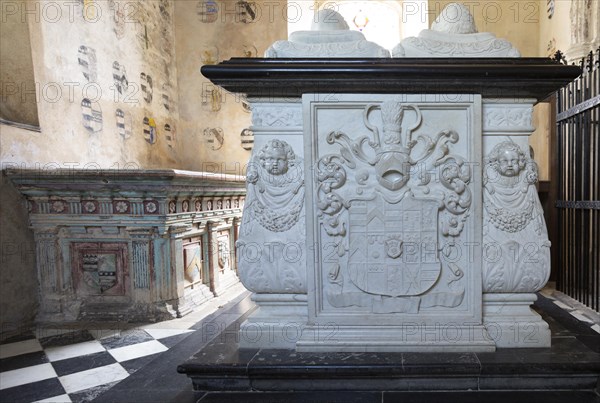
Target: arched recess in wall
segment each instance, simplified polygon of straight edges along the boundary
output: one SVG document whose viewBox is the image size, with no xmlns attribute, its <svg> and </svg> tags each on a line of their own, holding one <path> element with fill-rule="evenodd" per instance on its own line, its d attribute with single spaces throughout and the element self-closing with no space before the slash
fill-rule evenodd
<svg viewBox="0 0 600 403">
<path fill-rule="evenodd" d="M 37 129 L 39 124 L 36 95 L 36 85 L 33 66 L 31 40 L 28 22 L 28 18 L 23 18 L 21 11 L 25 9 L 27 0 L 7 2 L 3 7 L 3 17 L 0 26 L 0 76 L 1 87 L 0 92 L 0 122 L 24 127 Z"/>
<path fill-rule="evenodd" d="M 368 40 L 374 42 L 388 49 L 395 47 L 404 37 L 417 36 L 422 29 L 427 29 L 429 25 L 427 9 L 428 0 L 395 1 L 391 0 L 346 0 L 324 1 L 294 1 L 288 0 L 288 10 L 294 7 L 294 13 L 288 12 L 288 34 L 295 31 L 309 30 L 313 21 L 315 10 L 330 9 L 339 12 L 347 22 L 351 30 L 361 31 Z"/>
</svg>

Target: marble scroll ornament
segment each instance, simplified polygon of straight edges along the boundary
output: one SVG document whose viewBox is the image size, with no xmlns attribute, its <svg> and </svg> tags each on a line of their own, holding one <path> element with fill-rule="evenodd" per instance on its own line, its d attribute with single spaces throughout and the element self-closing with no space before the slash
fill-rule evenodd
<svg viewBox="0 0 600 403">
<path fill-rule="evenodd" d="M 306 293 L 306 264 L 305 247 L 303 241 L 306 237 L 304 223 L 304 183 L 303 160 L 295 154 L 290 145 L 285 141 L 274 139 L 269 141 L 253 155 L 247 173 L 247 198 L 238 240 L 236 244 L 238 255 L 238 268 L 240 278 L 245 287 L 256 293 Z"/>
<path fill-rule="evenodd" d="M 486 158 L 484 173 L 484 255 L 483 288 L 486 293 L 532 293 L 541 289 L 548 280 L 550 272 L 550 243 L 544 219 L 542 207 L 537 194 L 536 185 L 538 178 L 537 164 L 516 144 L 511 141 L 505 141 L 495 146 Z"/>
</svg>

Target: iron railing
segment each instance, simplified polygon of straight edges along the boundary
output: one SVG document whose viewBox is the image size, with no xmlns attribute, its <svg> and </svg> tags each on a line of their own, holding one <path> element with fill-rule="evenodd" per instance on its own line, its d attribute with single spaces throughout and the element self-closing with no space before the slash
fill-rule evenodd
<svg viewBox="0 0 600 403">
<path fill-rule="evenodd" d="M 600 311 L 600 123 L 600 48 L 580 61 L 583 72 L 581 76 L 559 91 L 557 95 L 557 123 L 554 171 L 552 177 L 556 191 L 556 235 L 553 246 L 556 250 L 557 276 L 557 289 L 574 298 L 595 310 Z M 562 55 L 558 53 L 556 58 L 561 59 Z"/>
</svg>

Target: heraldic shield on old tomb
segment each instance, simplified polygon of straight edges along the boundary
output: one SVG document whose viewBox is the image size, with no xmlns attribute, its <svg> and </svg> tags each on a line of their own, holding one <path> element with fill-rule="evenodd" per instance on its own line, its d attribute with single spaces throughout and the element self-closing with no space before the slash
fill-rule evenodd
<svg viewBox="0 0 600 403">
<path fill-rule="evenodd" d="M 477 95 L 335 95 L 335 102 L 325 95 L 305 94 L 303 98 L 306 172 L 306 191 L 308 200 L 306 221 L 308 244 L 317 246 L 308 251 L 308 287 L 309 323 L 297 345 L 299 350 L 402 350 L 407 349 L 428 351 L 445 345 L 453 350 L 495 349 L 482 324 L 481 254 L 482 222 L 481 199 L 472 195 L 481 193 L 481 97 Z M 329 337 L 325 324 L 332 329 Z"/>
</svg>

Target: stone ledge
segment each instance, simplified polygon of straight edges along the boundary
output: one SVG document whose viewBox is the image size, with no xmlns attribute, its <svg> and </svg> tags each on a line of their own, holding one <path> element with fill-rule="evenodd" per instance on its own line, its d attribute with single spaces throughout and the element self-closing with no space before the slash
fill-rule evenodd
<svg viewBox="0 0 600 403">
<path fill-rule="evenodd" d="M 233 390 L 244 391 L 274 391 L 349 390 L 355 391 L 384 390 L 406 391 L 421 390 L 531 390 L 536 389 L 561 390 L 593 390 L 598 382 L 600 371 L 600 356 L 596 353 L 570 361 L 560 358 L 558 353 L 537 354 L 507 349 L 493 353 L 298 353 L 293 350 L 238 349 L 234 344 L 216 341 L 210 344 L 191 359 L 178 367 L 178 372 L 187 374 L 191 378 L 196 390 L 213 391 Z"/>
<path fill-rule="evenodd" d="M 534 98 L 541 101 L 580 75 L 582 70 L 576 66 L 566 66 L 547 58 L 400 58 L 384 59 L 380 58 L 288 59 L 233 58 L 215 65 L 202 66 L 201 72 L 209 80 L 231 92 L 245 94 L 249 97 L 265 98 L 276 97 L 297 98 L 306 93 L 340 94 L 345 93 L 420 94 L 480 94 L 485 97 L 498 98 Z"/>
</svg>

